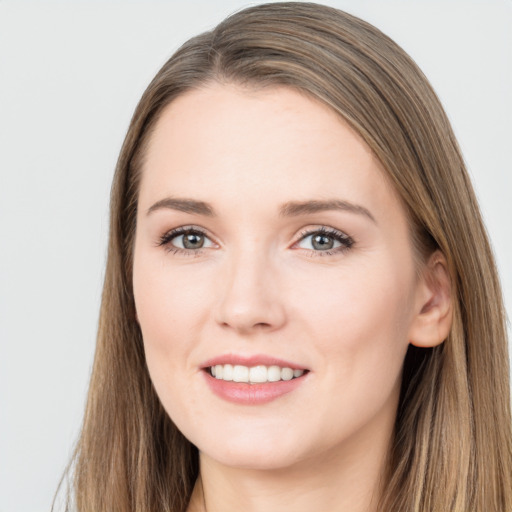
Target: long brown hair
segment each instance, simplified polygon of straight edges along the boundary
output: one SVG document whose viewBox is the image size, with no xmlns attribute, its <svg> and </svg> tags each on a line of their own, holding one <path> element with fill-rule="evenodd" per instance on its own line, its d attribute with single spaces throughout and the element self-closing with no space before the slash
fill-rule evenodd
<svg viewBox="0 0 512 512">
<path fill-rule="evenodd" d="M 146 366 L 141 334 L 136 320 L 132 284 L 132 258 L 140 175 L 148 140 L 164 107 L 184 92 L 213 81 L 256 87 L 290 86 L 328 105 L 357 131 L 380 160 L 408 210 L 414 243 L 419 253 L 437 248 L 445 255 L 452 281 L 454 317 L 451 333 L 443 344 L 430 350 L 410 347 L 405 360 L 401 395 L 380 512 L 500 512 L 512 510 L 512 447 L 509 375 L 504 309 L 495 265 L 475 196 L 450 124 L 432 88 L 410 57 L 386 36 L 368 23 L 335 9 L 311 3 L 276 3 L 253 7 L 234 14 L 211 31 L 187 41 L 158 72 L 137 106 L 119 157 L 112 190 L 110 235 L 97 345 L 83 427 L 74 455 L 72 494 L 78 511 L 185 511 L 198 473 L 198 454 L 165 413 L 154 390 Z"/>
</svg>

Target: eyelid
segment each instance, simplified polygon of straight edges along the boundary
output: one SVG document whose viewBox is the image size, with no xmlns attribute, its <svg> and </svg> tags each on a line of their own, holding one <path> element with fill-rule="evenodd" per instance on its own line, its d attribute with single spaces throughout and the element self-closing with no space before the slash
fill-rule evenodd
<svg viewBox="0 0 512 512">
<path fill-rule="evenodd" d="M 307 251 L 310 256 L 326 256 L 339 254 L 348 250 L 351 249 L 355 242 L 353 237 L 338 229 L 319 224 L 319 226 L 308 228 L 301 230 L 299 239 L 291 246 L 297 250 Z M 310 236 L 311 236 L 316 234 L 321 234 L 333 238 L 341 244 L 339 246 L 331 249 L 319 250 L 309 249 L 298 247 L 298 244 Z"/>
<path fill-rule="evenodd" d="M 214 247 L 219 245 L 215 240 L 205 229 L 195 225 L 186 225 L 184 226 L 180 226 L 169 230 L 159 237 L 157 242 L 157 246 L 163 246 L 170 252 L 182 254 L 190 256 L 191 255 L 200 255 L 203 250 L 209 249 L 212 247 L 203 247 L 196 249 L 188 249 L 175 246 L 171 243 L 174 238 L 190 233 L 196 233 L 201 235 L 208 239 Z"/>
<path fill-rule="evenodd" d="M 326 256 L 341 253 L 351 248 L 355 242 L 353 238 L 341 230 L 323 225 L 307 228 L 303 228 L 300 232 L 299 238 L 291 245 L 292 249 L 305 251 L 312 256 Z M 172 240 L 182 235 L 189 233 L 197 233 L 203 236 L 209 240 L 213 246 L 219 247 L 219 245 L 206 229 L 195 225 L 184 225 L 169 230 L 159 237 L 156 246 L 163 246 L 170 252 L 191 256 L 192 255 L 199 255 L 204 251 L 213 247 L 203 247 L 195 249 L 189 249 L 177 247 L 171 243 Z M 319 250 L 298 247 L 298 244 L 311 235 L 321 234 L 332 238 L 340 243 L 340 245 L 331 249 Z"/>
</svg>

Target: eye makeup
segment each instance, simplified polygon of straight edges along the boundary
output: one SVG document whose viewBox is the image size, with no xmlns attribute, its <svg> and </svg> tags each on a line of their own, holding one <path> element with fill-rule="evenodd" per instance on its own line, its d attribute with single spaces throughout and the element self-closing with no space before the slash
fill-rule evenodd
<svg viewBox="0 0 512 512">
<path fill-rule="evenodd" d="M 305 251 L 310 257 L 325 256 L 330 256 L 342 253 L 351 249 L 355 242 L 353 238 L 341 231 L 331 227 L 323 226 L 302 230 L 298 241 L 291 246 L 292 249 Z M 182 226 L 166 232 L 158 240 L 157 245 L 164 248 L 169 253 L 186 256 L 200 256 L 206 249 L 218 248 L 217 244 L 213 242 L 204 229 L 197 226 Z"/>
<path fill-rule="evenodd" d="M 310 255 L 314 257 L 321 256 L 329 256 L 342 253 L 350 249 L 354 244 L 353 238 L 338 230 L 330 227 L 320 226 L 322 227 L 302 231 L 300 240 L 293 245 L 296 247 L 308 251 Z M 311 238 L 310 244 L 312 248 L 301 247 L 299 244 L 307 240 L 309 238 Z"/>
<path fill-rule="evenodd" d="M 203 250 L 214 247 L 215 245 L 207 235 L 203 229 L 195 226 L 183 226 L 170 230 L 160 237 L 157 245 L 165 248 L 166 251 L 173 254 L 178 254 L 186 256 L 197 256 L 201 254 Z M 180 242 L 172 243 L 178 240 Z"/>
</svg>

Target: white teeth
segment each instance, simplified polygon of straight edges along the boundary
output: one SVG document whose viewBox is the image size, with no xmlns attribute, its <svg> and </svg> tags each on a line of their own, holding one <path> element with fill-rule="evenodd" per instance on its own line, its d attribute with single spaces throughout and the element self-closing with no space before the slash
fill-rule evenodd
<svg viewBox="0 0 512 512">
<path fill-rule="evenodd" d="M 228 381 L 232 381 L 233 379 L 233 366 L 230 364 L 225 364 L 227 365 L 223 365 L 223 380 Z"/>
<path fill-rule="evenodd" d="M 267 369 L 265 366 L 261 365 L 259 366 L 251 367 L 249 371 L 249 380 L 250 382 L 259 383 L 263 383 L 267 381 Z"/>
<path fill-rule="evenodd" d="M 281 367 L 274 365 L 268 367 L 263 365 L 258 365 L 253 367 L 249 367 L 241 365 L 236 365 L 226 364 L 224 365 L 217 365 L 210 367 L 210 372 L 213 377 L 220 380 L 247 383 L 257 383 L 276 382 L 281 380 L 286 381 L 302 376 L 305 370 L 293 369 L 286 367 Z"/>
<path fill-rule="evenodd" d="M 245 366 L 237 365 L 235 365 L 233 369 L 233 381 L 236 382 L 249 382 L 249 368 Z"/>
<path fill-rule="evenodd" d="M 270 366 L 268 369 L 268 381 L 271 382 L 275 382 L 281 380 L 281 368 L 277 366 Z"/>
<path fill-rule="evenodd" d="M 283 368 L 281 371 L 281 379 L 285 381 L 291 380 L 293 377 L 293 370 L 290 368 Z"/>
</svg>

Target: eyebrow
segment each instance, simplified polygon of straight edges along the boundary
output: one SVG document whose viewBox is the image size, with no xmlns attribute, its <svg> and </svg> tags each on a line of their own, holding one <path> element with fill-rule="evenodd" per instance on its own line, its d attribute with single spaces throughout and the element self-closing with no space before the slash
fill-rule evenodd
<svg viewBox="0 0 512 512">
<path fill-rule="evenodd" d="M 324 211 L 340 210 L 363 215 L 367 217 L 375 223 L 377 223 L 375 218 L 367 208 L 344 200 L 330 199 L 332 200 L 312 200 L 301 202 L 288 202 L 282 205 L 280 209 L 280 216 L 297 216 L 311 214 Z"/>
<path fill-rule="evenodd" d="M 369 210 L 362 206 L 343 200 L 332 199 L 328 200 L 311 200 L 299 202 L 297 201 L 285 202 L 279 209 L 279 217 L 293 217 L 327 211 L 345 211 L 358 214 L 365 216 L 375 223 L 377 223 L 374 217 Z M 170 209 L 188 213 L 210 217 L 216 217 L 215 209 L 207 202 L 184 198 L 167 197 L 154 203 L 147 211 L 147 216 L 158 209 Z"/>
<path fill-rule="evenodd" d="M 148 209 L 147 214 L 148 215 L 157 210 L 162 209 L 171 209 L 188 213 L 212 217 L 216 215 L 212 206 L 205 202 L 184 198 L 168 197 L 158 201 Z"/>
</svg>

